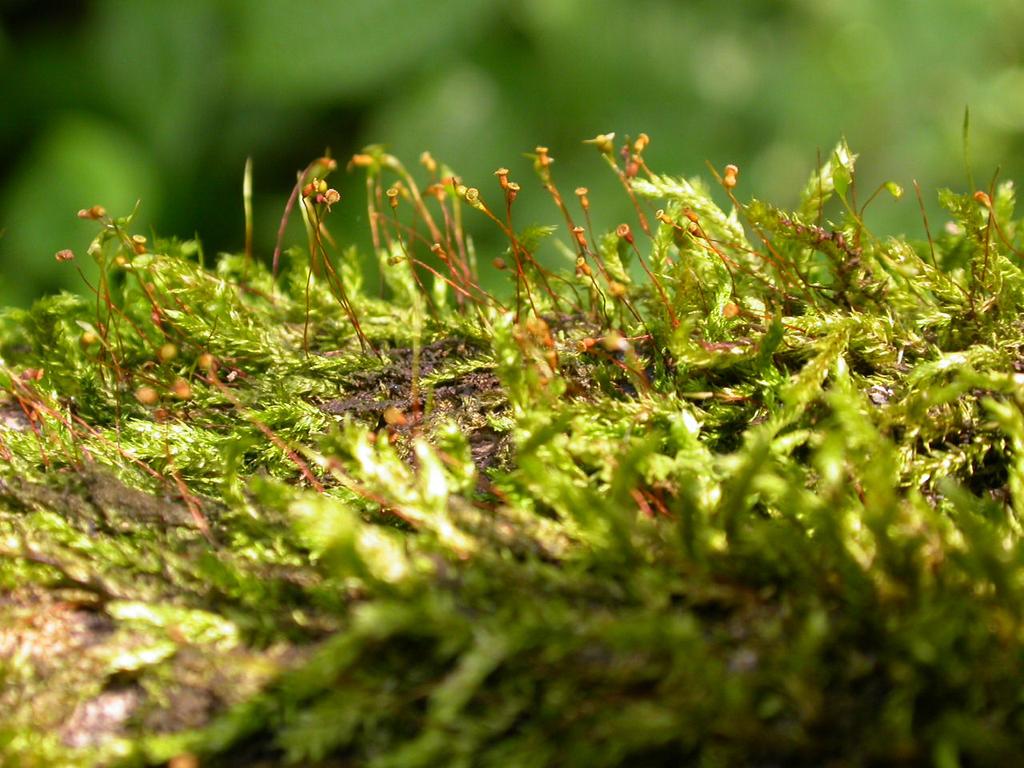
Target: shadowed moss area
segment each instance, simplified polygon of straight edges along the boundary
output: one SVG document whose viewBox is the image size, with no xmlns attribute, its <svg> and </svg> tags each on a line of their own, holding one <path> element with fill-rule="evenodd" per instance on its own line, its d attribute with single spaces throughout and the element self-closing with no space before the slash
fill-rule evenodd
<svg viewBox="0 0 1024 768">
<path fill-rule="evenodd" d="M 100 233 L 84 255 L 98 267 L 90 300 L 64 293 L 0 315 L 0 755 L 6 765 L 639 766 L 644 765 L 1012 765 L 1024 757 L 1022 519 L 1024 511 L 1024 278 L 1012 183 L 966 194 L 939 193 L 949 220 L 923 222 L 921 241 L 874 235 L 862 221 L 876 190 L 857 190 L 854 156 L 842 142 L 809 179 L 796 211 L 739 199 L 739 169 L 714 174 L 722 209 L 703 180 L 663 176 L 646 167 L 646 135 L 620 146 L 610 134 L 591 140 L 636 214 L 611 233 L 593 231 L 588 191 L 557 179 L 547 149 L 534 153 L 536 179 L 518 183 L 502 170 L 478 190 L 427 154 L 416 174 L 377 147 L 354 156 L 349 171 L 366 175 L 366 199 L 340 201 L 326 180 L 338 165 L 323 157 L 303 172 L 288 208 L 308 232 L 308 249 L 283 252 L 270 268 L 244 254 L 207 258 L 196 241 L 148 240 L 99 207 L 82 211 Z M 367 212 L 375 269 L 333 239 L 327 225 L 351 211 Z M 461 226 L 468 217 L 488 218 L 508 242 L 505 253 L 478 254 Z M 560 227 L 529 227 L 515 218 L 517 197 L 546 194 Z"/>
</svg>

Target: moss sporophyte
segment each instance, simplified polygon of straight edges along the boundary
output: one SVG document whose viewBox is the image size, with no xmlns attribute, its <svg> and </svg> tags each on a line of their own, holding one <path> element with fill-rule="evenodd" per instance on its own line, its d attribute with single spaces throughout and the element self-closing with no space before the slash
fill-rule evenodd
<svg viewBox="0 0 1024 768">
<path fill-rule="evenodd" d="M 246 250 L 203 267 L 197 242 L 137 236 L 132 219 L 94 206 L 78 213 L 98 228 L 82 259 L 61 250 L 64 269 L 95 262 L 82 296 L 63 293 L 0 314 L 0 757 L 14 765 L 746 765 L 1015 765 L 1024 757 L 1022 519 L 1024 508 L 1024 277 L 1013 184 L 938 195 L 949 220 L 915 238 L 878 236 L 865 225 L 865 207 L 896 184 L 882 185 L 859 204 L 854 154 L 842 142 L 811 175 L 795 211 L 739 198 L 739 168 L 711 169 L 716 185 L 652 171 L 650 138 L 590 140 L 625 196 L 627 220 L 600 231 L 601 199 L 582 186 L 565 195 L 551 148 L 533 151 L 533 182 L 502 166 L 492 179 L 466 179 L 426 152 L 415 172 L 378 146 L 342 162 L 320 157 L 298 174 L 278 231 L 297 213 L 306 231 L 305 248 L 277 247 L 265 266 L 252 246 L 251 162 L 245 171 Z M 365 205 L 373 264 L 330 234 L 331 217 L 362 215 Z M 564 226 L 525 226 L 522 199 L 542 194 Z M 365 178 L 365 197 L 340 195 L 328 180 L 341 168 Z M 479 255 L 467 224 L 493 226 L 505 244 Z"/>
</svg>

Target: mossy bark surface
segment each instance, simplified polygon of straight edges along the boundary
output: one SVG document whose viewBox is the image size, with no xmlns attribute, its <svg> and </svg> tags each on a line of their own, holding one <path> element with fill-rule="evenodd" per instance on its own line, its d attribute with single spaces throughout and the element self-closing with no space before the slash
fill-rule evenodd
<svg viewBox="0 0 1024 768">
<path fill-rule="evenodd" d="M 286 252 L 278 274 L 241 255 L 204 265 L 197 243 L 132 237 L 130 222 L 90 208 L 100 233 L 89 250 L 102 275 L 89 299 L 63 294 L 0 315 L 0 758 L 8 765 L 250 765 L 487 766 L 1016 764 L 1024 755 L 1024 544 L 1024 324 L 1024 276 L 1012 184 L 974 195 L 941 194 L 950 218 L 918 241 L 872 235 L 855 200 L 854 157 L 843 143 L 812 176 L 796 211 L 735 199 L 736 169 L 723 174 L 724 210 L 701 182 L 650 173 L 640 139 L 619 152 L 605 135 L 594 142 L 636 205 L 637 221 L 602 235 L 589 227 L 589 201 L 558 192 L 546 149 L 535 156 L 540 194 L 551 194 L 566 231 L 510 226 L 518 185 L 499 176 L 508 211 L 440 173 L 421 189 L 397 160 L 374 148 L 352 159 L 367 175 L 377 272 L 368 278 L 355 252 L 331 250 L 326 158 L 310 166 L 294 197 L 310 236 L 308 252 Z M 500 260 L 508 290 L 488 292 L 460 221 L 472 214 L 492 219 L 510 241 Z"/>
</svg>

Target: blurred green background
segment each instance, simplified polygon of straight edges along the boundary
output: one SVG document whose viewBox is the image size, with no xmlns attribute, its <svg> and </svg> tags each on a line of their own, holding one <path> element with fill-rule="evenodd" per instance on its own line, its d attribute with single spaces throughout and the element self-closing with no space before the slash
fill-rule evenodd
<svg viewBox="0 0 1024 768">
<path fill-rule="evenodd" d="M 54 3 L 0 0 L 0 305 L 26 303 L 44 291 L 80 284 L 73 269 L 55 263 L 53 252 L 69 246 L 82 254 L 95 225 L 75 219 L 77 209 L 98 203 L 119 214 L 141 200 L 142 230 L 188 237 L 199 232 L 207 254 L 243 246 L 241 179 L 246 156 L 254 157 L 256 243 L 258 255 L 269 257 L 282 207 L 296 171 L 327 148 L 343 159 L 366 143 L 381 142 L 412 165 L 427 148 L 494 199 L 492 170 L 506 164 L 525 190 L 517 205 L 520 224 L 558 222 L 522 154 L 540 143 L 550 146 L 564 192 L 586 183 L 603 225 L 628 215 L 628 204 L 592 148 L 579 141 L 605 131 L 651 134 L 648 162 L 662 173 L 707 175 L 704 161 L 741 166 L 739 193 L 791 204 L 815 162 L 843 134 L 860 156 L 860 189 L 891 179 L 907 187 L 918 178 L 932 212 L 937 186 L 966 187 L 960 129 L 965 105 L 971 106 L 973 168 L 982 186 L 1000 164 L 1003 177 L 1021 177 L 1024 132 L 1024 4 L 1016 0 L 688 0 L 354 0 L 310 3 L 250 0 L 105 0 Z M 917 204 L 910 193 L 899 202 L 878 200 L 867 217 L 880 232 L 922 232 Z M 343 236 L 365 238 L 365 208 L 355 174 L 336 180 L 346 197 L 331 221 Z"/>
</svg>

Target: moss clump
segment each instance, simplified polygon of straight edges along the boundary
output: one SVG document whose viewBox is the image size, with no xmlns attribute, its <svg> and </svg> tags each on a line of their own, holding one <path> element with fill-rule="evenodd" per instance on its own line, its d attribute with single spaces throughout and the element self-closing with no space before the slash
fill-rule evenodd
<svg viewBox="0 0 1024 768">
<path fill-rule="evenodd" d="M 310 236 L 307 256 L 289 251 L 276 271 L 238 255 L 204 269 L 196 243 L 132 238 L 129 221 L 89 209 L 101 232 L 88 251 L 101 268 L 92 300 L 61 294 L 0 316 L 0 699 L 0 755 L 15 765 L 154 764 L 198 755 L 204 765 L 271 764 L 396 766 L 1012 764 L 1024 756 L 1022 520 L 1024 509 L 1024 283 L 1012 184 L 969 196 L 941 193 L 951 221 L 921 242 L 878 238 L 864 226 L 850 150 L 842 143 L 811 179 L 795 212 L 735 199 L 736 168 L 719 178 L 731 209 L 722 211 L 702 182 L 653 174 L 644 160 L 646 136 L 621 148 L 607 135 L 593 141 L 636 205 L 636 221 L 603 235 L 593 230 L 586 190 L 562 194 L 545 148 L 535 154 L 537 176 L 566 222 L 558 248 L 572 267 L 567 272 L 536 256 L 552 229 L 513 226 L 518 184 L 499 171 L 497 206 L 426 156 L 427 186 L 378 148 L 352 158 L 365 173 L 380 289 L 370 289 L 354 251 L 335 253 L 325 222 L 336 199 L 323 179 L 336 165 L 326 157 L 309 166 L 291 200 Z M 496 262 L 510 279 L 504 294 L 487 290 L 462 220 L 489 217 L 509 240 Z"/>
</svg>

